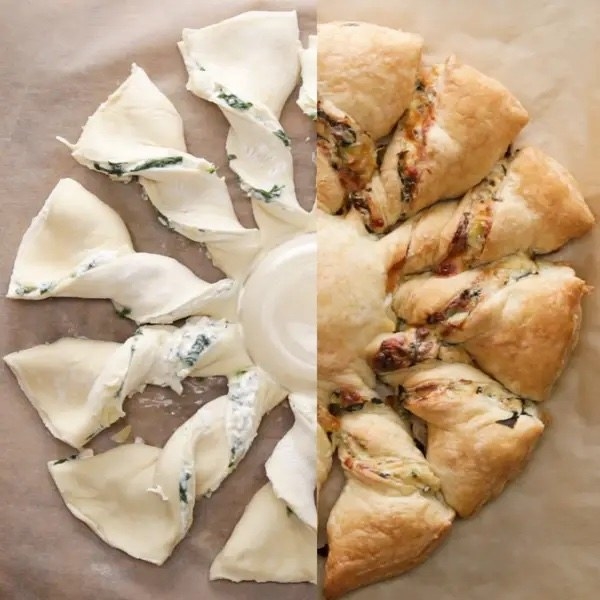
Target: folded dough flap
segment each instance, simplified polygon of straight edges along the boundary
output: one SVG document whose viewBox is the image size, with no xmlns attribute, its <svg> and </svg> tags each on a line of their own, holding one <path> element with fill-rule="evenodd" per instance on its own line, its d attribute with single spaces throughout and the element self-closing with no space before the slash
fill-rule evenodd
<svg viewBox="0 0 600 600">
<path fill-rule="evenodd" d="M 381 171 L 389 202 L 395 207 L 398 218 L 403 218 L 431 205 L 441 199 L 458 197 L 483 179 L 494 165 L 505 153 L 511 142 L 528 121 L 528 115 L 515 97 L 499 83 L 451 57 L 443 64 L 423 69 L 419 76 L 414 97 L 407 112 L 399 123 L 384 156 Z"/>
<path fill-rule="evenodd" d="M 317 144 L 316 157 L 316 200 L 318 207 L 322 210 L 333 215 L 343 208 L 346 198 L 346 193 L 336 172 L 330 162 L 328 155 L 325 150 L 321 145 Z"/>
<path fill-rule="evenodd" d="M 336 171 L 343 187 L 348 193 L 361 191 L 371 180 L 377 165 L 376 149 L 375 142 L 371 136 L 363 130 L 352 116 L 341 110 L 329 100 L 323 100 L 319 102 L 317 123 L 318 147 L 324 150 L 331 164 Z"/>
<path fill-rule="evenodd" d="M 236 300 L 239 290 L 232 279 L 221 279 L 214 283 L 209 283 L 199 278 L 189 269 L 171 257 L 161 255 L 144 253 L 135 253 L 117 259 L 109 263 L 92 268 L 71 281 L 58 293 L 49 295 L 88 298 L 110 298 L 121 314 L 139 323 L 170 323 L 189 316 L 202 314 L 220 317 L 234 317 Z"/>
<path fill-rule="evenodd" d="M 461 344 L 483 370 L 499 380 L 505 387 L 524 397 L 543 401 L 561 371 L 576 340 L 579 329 L 582 297 L 589 289 L 571 268 L 542 261 L 534 261 L 522 255 L 515 255 L 486 266 L 449 277 L 416 276 L 399 287 L 394 298 L 394 308 L 399 317 L 414 325 L 426 324 L 433 327 L 445 341 Z"/>
<path fill-rule="evenodd" d="M 527 147 L 515 153 L 508 167 L 506 176 L 499 188 L 488 201 L 491 211 L 491 225 L 480 260 L 488 261 L 521 249 L 538 254 L 552 252 L 571 240 L 584 234 L 593 226 L 594 218 L 574 180 L 568 171 L 557 162 L 537 148 Z"/>
<path fill-rule="evenodd" d="M 437 362 L 427 369 L 407 371 L 402 380 L 404 406 L 427 423 L 426 457 L 441 482 L 441 490 L 447 503 L 463 517 L 470 516 L 490 500 L 501 493 L 506 484 L 520 473 L 544 428 L 535 405 L 516 396 L 474 367 L 461 364 L 448 364 Z"/>
<path fill-rule="evenodd" d="M 117 343 L 76 338 L 63 338 L 51 344 L 40 345 L 4 356 L 4 360 L 10 368 L 27 398 L 38 412 L 45 425 L 54 436 L 76 447 L 80 446 L 95 426 L 89 427 L 90 413 L 87 401 L 95 381 L 102 372 L 105 365 L 121 346 Z"/>
<path fill-rule="evenodd" d="M 50 297 L 106 298 L 112 300 L 121 314 L 139 322 L 169 323 L 194 314 L 205 314 L 227 317 L 234 315 L 238 289 L 232 280 L 226 279 L 210 284 L 197 277 L 193 272 L 173 258 L 161 255 L 135 252 L 126 228 L 118 214 L 73 180 L 66 179 L 60 181 L 25 234 L 18 251 L 8 293 L 11 298 L 34 300 Z"/>
<path fill-rule="evenodd" d="M 316 462 L 317 494 L 319 494 L 321 487 L 327 479 L 332 466 L 333 448 L 326 431 L 322 425 L 318 422 L 316 430 L 316 453 L 317 451 Z"/>
<path fill-rule="evenodd" d="M 302 82 L 297 103 L 303 112 L 312 119 L 316 119 L 317 107 L 317 35 L 309 35 L 308 40 L 308 44 L 306 48 L 301 48 L 300 52 L 301 74 Z"/>
<path fill-rule="evenodd" d="M 83 165 L 123 182 L 137 176 L 148 198 L 160 214 L 159 220 L 169 228 L 195 241 L 213 244 L 212 252 L 216 265 L 228 274 L 235 275 L 242 273 L 259 250 L 260 240 L 257 229 L 245 229 L 237 219 L 224 180 L 216 174 L 216 168 L 211 162 L 187 154 L 181 118 L 172 104 L 152 82 L 141 68 L 134 65 L 130 76 L 107 101 L 89 119 L 77 144 L 73 145 L 60 139 L 72 148 L 74 158 Z M 232 251 L 233 257 L 227 257 L 227 251 Z"/>
<path fill-rule="evenodd" d="M 454 515 L 454 511 L 445 505 L 439 494 L 439 480 L 413 442 L 407 423 L 387 405 L 365 405 L 364 409 L 343 415 L 339 435 L 339 454 L 341 463 L 348 476 L 348 481 L 330 515 L 327 526 L 329 550 L 326 566 L 324 587 L 326 598 L 336 598 L 351 590 L 385 578 L 397 575 L 422 562 L 437 546 L 450 529 Z"/>
<path fill-rule="evenodd" d="M 303 523 L 315 530 L 317 526 L 317 514 L 314 494 L 316 483 L 316 448 L 315 444 L 316 428 L 316 398 L 301 394 L 290 394 L 290 403 L 295 419 L 294 425 L 277 444 L 265 466 L 267 475 L 273 487 L 273 491 Z"/>
<path fill-rule="evenodd" d="M 318 25 L 318 90 L 320 98 L 330 100 L 343 111 L 350 115 L 375 139 L 381 138 L 389 133 L 409 104 L 413 92 L 423 41 L 419 36 L 368 23 L 344 22 L 336 22 Z"/>
<path fill-rule="evenodd" d="M 219 106 L 231 125 L 226 145 L 230 166 L 240 178 L 242 188 L 253 200 L 253 208 L 258 225 L 263 231 L 263 238 L 284 238 L 310 227 L 310 215 L 298 204 L 294 186 L 291 142 L 278 120 L 285 101 L 296 85 L 299 67 L 299 47 L 296 12 L 250 12 L 199 30 L 183 30 L 183 40 L 179 45 L 189 76 L 187 87 L 196 95 Z M 257 35 L 263 41 L 256 45 Z"/>
<path fill-rule="evenodd" d="M 296 11 L 254 11 L 241 14 L 201 29 L 183 29 L 181 48 L 190 76 L 187 87 L 197 94 L 195 81 L 211 75 L 223 86 L 234 94 L 225 100 L 232 105 L 249 102 L 263 105 L 278 118 L 284 104 L 297 82 L 299 66 L 299 33 Z"/>
<path fill-rule="evenodd" d="M 225 416 L 225 433 L 229 447 L 228 464 L 231 470 L 240 462 L 245 455 L 257 433 L 262 417 L 277 405 L 287 396 L 287 392 L 259 367 L 253 367 L 228 378 L 228 401 Z M 217 488 L 206 490 L 212 492 Z"/>
<path fill-rule="evenodd" d="M 210 566 L 210 579 L 228 579 L 234 581 L 243 581 L 247 580 L 262 582 L 273 581 L 285 583 L 306 581 L 316 583 L 317 573 L 317 532 L 301 521 L 274 492 L 271 483 L 266 483 L 254 496 L 248 505 L 226 544 Z"/>
<path fill-rule="evenodd" d="M 539 261 L 539 275 L 524 278 L 498 293 L 496 298 L 478 307 L 474 313 L 471 322 L 466 321 L 463 335 L 464 347 L 475 360 L 481 369 L 494 377 L 510 390 L 526 398 L 539 401 L 547 398 L 554 383 L 562 371 L 578 339 L 581 317 L 581 300 L 590 288 L 568 267 Z"/>
<path fill-rule="evenodd" d="M 173 433 L 162 450 L 141 444 L 125 444 L 91 458 L 76 460 L 63 459 L 49 463 L 49 469 L 69 510 L 88 525 L 107 543 L 137 558 L 162 565 L 192 525 L 195 497 L 213 492 L 237 465 L 249 447 L 264 413 L 285 396 L 256 368 L 235 376 L 238 386 L 233 385 L 228 394 L 207 403 Z M 302 528 L 293 542 L 317 535 L 294 517 Z M 310 549 L 314 561 L 315 540 Z"/>
<path fill-rule="evenodd" d="M 18 250 L 8 291 L 8 298 L 37 298 L 48 295 L 67 284 L 89 265 L 100 264 L 134 252 L 127 228 L 117 213 L 78 183 L 71 179 L 60 179 L 24 235 Z"/>
<path fill-rule="evenodd" d="M 449 275 L 469 267 L 502 258 L 521 251 L 530 254 L 542 254 L 556 250 L 573 238 L 583 235 L 593 225 L 594 219 L 571 175 L 555 161 L 536 148 L 527 147 L 503 157 L 478 185 L 469 190 L 462 200 L 442 203 L 427 209 L 404 224 L 402 228 L 411 227 L 410 247 L 402 267 L 403 275 L 433 268 L 441 274 Z"/>
<path fill-rule="evenodd" d="M 136 558 L 161 565 L 172 551 L 179 533 L 179 519 L 174 517 L 172 502 L 163 500 L 159 495 L 148 491 L 152 485 L 156 462 L 162 450 L 143 444 L 125 444 L 93 457 L 68 460 L 62 459 L 48 463 L 50 473 L 65 503 L 74 516 L 83 521 L 106 543 Z"/>
<path fill-rule="evenodd" d="M 53 435 L 75 447 L 81 447 L 101 431 L 124 415 L 123 406 L 125 399 L 149 384 L 170 387 L 180 394 L 182 389 L 181 382 L 187 376 L 229 375 L 250 366 L 250 360 L 245 353 L 238 326 L 205 317 L 191 320 L 181 328 L 149 326 L 142 328 L 123 344 L 81 339 L 65 338 L 51 344 L 38 346 L 8 355 L 5 360 L 14 373 L 23 391 Z"/>
<path fill-rule="evenodd" d="M 109 97 L 88 120 L 77 143 L 73 145 L 61 138 L 57 138 L 70 147 L 76 160 L 91 168 L 96 168 L 93 163 L 103 165 L 125 163 L 135 160 L 157 159 L 161 157 L 160 149 L 169 149 L 172 154 L 186 152 L 182 120 L 176 109 L 168 99 L 149 78 L 143 69 L 134 64 L 129 77 Z M 118 177 L 124 175 L 115 171 L 113 175 Z"/>
</svg>

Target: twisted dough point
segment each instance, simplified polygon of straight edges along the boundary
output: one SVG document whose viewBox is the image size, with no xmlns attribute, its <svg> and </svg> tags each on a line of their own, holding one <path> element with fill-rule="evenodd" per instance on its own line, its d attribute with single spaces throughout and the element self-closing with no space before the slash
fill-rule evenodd
<svg viewBox="0 0 600 600">
<path fill-rule="evenodd" d="M 515 98 L 498 82 L 483 75 L 471 67 L 459 63 L 451 56 L 446 62 L 423 72 L 412 104 L 405 119 L 401 120 L 386 151 L 381 168 L 381 175 L 386 193 L 386 201 L 393 207 L 396 221 L 417 212 L 441 199 L 454 198 L 461 195 L 484 178 L 528 120 L 527 113 Z M 419 86 L 426 88 L 421 93 Z"/>
<path fill-rule="evenodd" d="M 77 142 L 73 144 L 62 138 L 57 138 L 70 148 L 73 156 L 80 164 L 107 175 L 112 179 L 127 182 L 136 177 L 142 186 L 145 194 L 159 212 L 159 221 L 171 229 L 195 241 L 205 244 L 215 265 L 231 276 L 236 276 L 244 272 L 260 248 L 259 232 L 255 229 L 246 229 L 239 222 L 234 212 L 224 180 L 216 174 L 215 165 L 187 153 L 183 132 L 182 120 L 175 108 L 141 68 L 133 64 L 130 75 L 88 119 Z"/>
<path fill-rule="evenodd" d="M 459 201 L 440 203 L 427 209 L 406 222 L 384 239 L 391 248 L 399 242 L 406 247 L 405 255 L 398 251 L 393 269 L 396 277 L 429 270 L 448 275 L 521 251 L 530 254 L 545 254 L 555 251 L 571 240 L 585 234 L 593 225 L 594 219 L 573 178 L 561 165 L 537 148 L 526 147 L 508 158 L 501 160 L 481 183 L 473 188 Z"/>
<path fill-rule="evenodd" d="M 507 483 L 516 477 L 523 468 L 544 428 L 535 405 L 516 396 L 472 366 L 464 364 L 450 364 L 432 360 L 417 366 L 383 375 L 383 379 L 392 386 L 402 386 L 403 406 L 426 423 L 426 458 L 441 481 L 441 490 L 447 503 L 462 517 L 471 516 L 486 503 L 501 493 Z"/>
<path fill-rule="evenodd" d="M 228 317 L 234 312 L 237 289 L 232 280 L 224 279 L 211 284 L 204 281 L 175 259 L 161 255 L 135 252 L 126 228 L 118 214 L 72 179 L 62 179 L 56 186 L 24 235 L 17 253 L 7 296 L 14 299 L 39 300 L 52 297 L 106 298 L 111 300 L 121 315 L 140 323 L 167 323 L 196 314 L 205 314 Z"/>
<path fill-rule="evenodd" d="M 294 425 L 278 443 L 265 465 L 269 482 L 258 491 L 248 505 L 226 544 L 211 565 L 210 579 L 218 579 L 289 582 L 306 581 L 316 583 L 316 565 L 315 556 L 317 518 L 314 494 L 315 484 L 315 465 L 316 403 L 314 397 L 291 393 L 289 400 L 295 419 Z"/>
<path fill-rule="evenodd" d="M 398 288 L 394 296 L 393 307 L 399 317 L 412 326 L 429 325 L 445 341 L 461 345 L 486 373 L 490 374 L 510 390 L 526 398 L 539 401 L 547 398 L 554 383 L 562 371 L 578 337 L 581 315 L 581 300 L 590 288 L 568 267 L 542 261 L 535 262 L 521 255 L 516 255 L 451 277 L 417 276 L 407 281 Z"/>
<path fill-rule="evenodd" d="M 409 103 L 412 95 L 423 42 L 421 36 L 367 23 L 333 22 L 318 26 L 318 94 L 320 100 L 329 100 L 342 111 L 352 116 L 363 130 L 376 140 L 390 133 Z"/>
<path fill-rule="evenodd" d="M 191 527 L 196 496 L 211 494 L 234 469 L 246 453 L 255 436 L 262 417 L 285 397 L 286 393 L 263 372 L 255 367 L 229 378 L 229 394 L 208 402 L 174 432 L 162 449 L 142 444 L 126 444 L 90 458 L 73 457 L 50 462 L 48 467 L 66 505 L 73 514 L 84 522 L 107 543 L 137 558 L 161 565 Z"/>
<path fill-rule="evenodd" d="M 150 385 L 169 387 L 177 393 L 182 393 L 182 380 L 188 376 L 201 377 L 230 374 L 249 367 L 251 363 L 244 349 L 239 326 L 204 317 L 190 320 L 182 328 L 154 326 L 142 327 L 123 344 L 75 338 L 63 338 L 51 344 L 45 344 L 7 355 L 4 359 L 15 375 L 23 391 L 53 435 L 74 447 L 80 448 L 100 432 L 125 415 L 123 404 L 128 397 Z M 59 386 L 64 390 L 62 394 L 53 393 Z"/>
<path fill-rule="evenodd" d="M 425 560 L 449 532 L 455 514 L 438 496 L 440 482 L 414 444 L 407 425 L 392 409 L 384 405 L 370 405 L 357 412 L 343 415 L 338 440 L 340 460 L 348 478 L 347 482 L 330 515 L 327 527 L 329 546 L 324 585 L 325 598 L 334 599 L 358 587 L 400 574 Z"/>
<path fill-rule="evenodd" d="M 314 230 L 313 218 L 298 203 L 294 187 L 291 142 L 279 120 L 284 103 L 296 85 L 299 71 L 298 37 L 299 36 L 296 12 L 254 12 L 245 13 L 201 29 L 185 29 L 179 46 L 189 76 L 187 88 L 201 98 L 217 105 L 231 125 L 226 145 L 230 167 L 239 176 L 242 188 L 252 200 L 254 215 L 263 237 L 271 238 L 287 236 L 300 230 Z M 260 43 L 255 43 L 258 35 L 261 39 Z"/>
</svg>

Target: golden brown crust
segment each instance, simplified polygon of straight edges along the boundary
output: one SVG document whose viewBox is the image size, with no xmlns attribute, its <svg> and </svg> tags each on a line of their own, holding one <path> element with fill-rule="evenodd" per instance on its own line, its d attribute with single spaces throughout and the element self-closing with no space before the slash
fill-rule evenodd
<svg viewBox="0 0 600 600">
<path fill-rule="evenodd" d="M 377 246 L 366 233 L 359 216 L 352 213 L 344 219 L 319 213 L 317 226 L 318 232 L 318 295 L 317 299 L 318 311 L 317 319 L 318 337 L 318 379 L 342 383 L 348 373 L 357 374 L 365 381 L 374 383 L 374 378 L 365 361 L 365 348 L 377 334 L 394 331 L 394 320 L 385 308 L 386 284 L 387 273 Z M 341 254 L 345 255 L 343 261 L 338 260 Z"/>
<path fill-rule="evenodd" d="M 486 267 L 464 272 L 452 277 L 437 277 L 417 276 L 399 287 L 394 298 L 394 308 L 399 317 L 416 326 L 426 324 L 433 327 L 448 342 L 461 344 L 485 372 L 491 375 L 512 391 L 522 396 L 535 400 L 545 400 L 563 367 L 577 338 L 580 319 L 580 303 L 587 289 L 585 283 L 577 277 L 570 268 L 516 256 L 493 263 Z"/>
<path fill-rule="evenodd" d="M 415 370 L 404 377 L 403 384 L 406 391 L 404 406 L 427 423 L 427 459 L 440 479 L 445 501 L 463 517 L 471 516 L 486 503 L 501 493 L 507 483 L 520 473 L 545 426 L 538 417 L 534 406 L 523 402 L 474 367 L 462 364 L 449 364 L 437 363 L 427 370 Z"/>
<path fill-rule="evenodd" d="M 365 131 L 375 139 L 385 136 L 389 133 L 406 108 L 412 95 L 417 68 L 420 60 L 422 40 L 419 36 L 367 23 L 332 22 L 318 26 L 318 59 L 317 66 L 319 99 L 328 99 L 341 110 L 351 115 Z"/>
<path fill-rule="evenodd" d="M 421 76 L 432 81 L 426 84 L 429 110 L 428 121 L 416 140 L 412 140 L 413 124 L 407 130 L 405 121 L 411 118 L 411 111 L 420 112 L 417 107 L 409 109 L 408 116 L 399 123 L 384 157 L 381 172 L 389 203 L 396 207 L 397 218 L 404 218 L 421 210 L 441 199 L 458 197 L 484 178 L 493 165 L 505 152 L 511 142 L 528 120 L 527 113 L 515 98 L 501 84 L 470 67 L 459 63 L 451 56 L 443 66 L 439 65 Z M 411 193 L 403 196 L 402 190 L 410 179 Z M 403 185 L 399 172 L 399 163 L 405 178 Z"/>
<path fill-rule="evenodd" d="M 333 447 L 324 428 L 318 422 L 317 426 L 316 437 L 317 454 L 316 469 L 316 491 L 318 496 L 322 485 L 328 477 L 332 464 Z"/>
<path fill-rule="evenodd" d="M 334 169 L 332 167 L 323 149 L 317 144 L 316 157 L 316 180 L 317 202 L 319 208 L 331 214 L 337 213 L 343 207 L 345 199 L 345 192 Z"/>
<path fill-rule="evenodd" d="M 325 599 L 332 600 L 354 589 L 401 574 L 423 562 L 439 545 L 450 531 L 453 512 L 438 501 L 417 494 L 413 496 L 390 496 L 382 494 L 357 481 L 349 481 L 333 509 L 328 522 L 329 553 L 326 565 L 324 588 Z"/>
<path fill-rule="evenodd" d="M 336 598 L 353 589 L 402 573 L 423 561 L 439 544 L 451 528 L 454 512 L 435 496 L 439 486 L 439 481 L 415 445 L 407 430 L 407 426 L 391 408 L 382 405 L 367 407 L 356 413 L 350 413 L 342 418 L 340 442 L 340 459 L 349 479 L 330 515 L 327 528 L 329 545 L 324 587 L 326 599 Z"/>
<path fill-rule="evenodd" d="M 517 152 L 513 159 L 502 159 L 481 183 L 469 190 L 462 200 L 441 202 L 427 209 L 405 222 L 397 230 L 409 230 L 410 242 L 401 266 L 401 274 L 407 275 L 432 269 L 441 274 L 448 275 L 522 251 L 531 254 L 542 254 L 555 251 L 572 239 L 583 235 L 592 227 L 594 220 L 570 173 L 537 148 L 527 147 Z M 383 243 L 393 244 L 392 237 Z"/>
<path fill-rule="evenodd" d="M 581 300 L 590 288 L 567 267 L 550 265 L 540 272 L 541 277 L 526 278 L 513 285 L 512 294 L 507 294 L 492 310 L 498 315 L 495 319 L 491 314 L 476 315 L 477 319 L 488 323 L 488 327 L 481 327 L 481 334 L 474 328 L 463 335 L 469 338 L 463 345 L 482 369 L 491 374 L 509 389 L 522 396 L 537 401 L 545 400 L 562 371 L 578 339 L 581 317 Z"/>
<path fill-rule="evenodd" d="M 402 573 L 422 562 L 450 530 L 455 511 L 469 517 L 498 494 L 522 469 L 545 426 L 532 403 L 519 396 L 542 401 L 548 394 L 577 339 L 584 284 L 569 268 L 532 260 L 528 255 L 553 251 L 590 228 L 594 220 L 571 176 L 551 159 L 532 147 L 511 155 L 505 152 L 528 118 L 526 111 L 502 85 L 450 57 L 445 64 L 422 69 L 415 83 L 421 47 L 420 37 L 363 23 L 335 23 L 319 26 L 318 65 L 319 99 L 317 165 L 317 203 L 327 213 L 350 211 L 342 218 L 318 212 L 318 318 L 319 486 L 330 465 L 328 431 L 348 479 L 327 523 L 329 549 L 324 582 L 325 598 L 334 599 L 353 589 Z M 404 409 L 394 410 L 399 397 L 377 398 L 375 374 L 395 389 L 409 412 L 412 434 L 426 447 L 427 461 L 413 442 Z M 389 132 L 408 104 L 378 169 L 380 155 L 375 140 Z M 399 320 L 389 313 L 386 294 L 397 289 L 392 303 Z M 388 234 L 379 240 L 367 231 Z"/>
<path fill-rule="evenodd" d="M 549 253 L 559 248 L 572 239 L 582 236 L 594 225 L 594 218 L 583 198 L 572 176 L 561 165 L 537 148 L 527 147 L 519 152 L 510 165 L 504 184 L 498 192 L 498 199 L 493 203 L 492 226 L 479 262 L 489 261 L 520 249 L 538 254 Z"/>
</svg>

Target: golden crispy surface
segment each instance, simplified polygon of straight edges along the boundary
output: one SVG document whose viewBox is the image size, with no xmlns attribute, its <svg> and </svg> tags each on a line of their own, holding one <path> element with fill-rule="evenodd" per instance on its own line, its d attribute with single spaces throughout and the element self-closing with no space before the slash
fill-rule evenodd
<svg viewBox="0 0 600 600">
<path fill-rule="evenodd" d="M 406 108 L 412 95 L 415 75 L 420 59 L 422 43 L 420 36 L 366 23 L 339 23 L 321 24 L 318 29 L 318 89 L 319 99 L 330 100 L 341 110 L 353 116 L 363 130 L 375 140 L 389 133 Z"/>
<path fill-rule="evenodd" d="M 425 560 L 450 530 L 455 512 L 465 518 L 477 512 L 521 472 L 545 427 L 532 401 L 547 398 L 577 339 L 581 317 L 581 301 L 588 289 L 569 267 L 536 260 L 534 255 L 549 253 L 589 230 L 594 220 L 569 172 L 537 148 L 506 151 L 529 117 L 516 98 L 499 83 L 452 58 L 432 67 L 419 66 L 421 41 L 417 36 L 363 23 L 333 23 L 319 27 L 319 100 L 317 166 L 318 224 L 318 372 L 320 485 L 329 470 L 329 450 L 335 448 L 348 480 L 327 521 L 329 553 L 325 567 L 324 590 L 326 598 L 336 598 L 353 589 L 402 573 Z M 390 140 L 375 141 L 397 126 Z"/>
</svg>

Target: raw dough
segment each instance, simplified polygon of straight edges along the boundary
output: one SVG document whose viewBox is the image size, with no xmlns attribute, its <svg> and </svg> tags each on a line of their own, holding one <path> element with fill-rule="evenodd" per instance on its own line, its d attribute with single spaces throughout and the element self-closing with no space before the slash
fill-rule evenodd
<svg viewBox="0 0 600 600">
<path fill-rule="evenodd" d="M 143 69 L 134 64 L 128 79 L 119 86 L 88 120 L 78 141 L 74 144 L 58 138 L 72 150 L 73 157 L 84 166 L 105 173 L 114 179 L 127 182 L 133 177 L 137 177 L 146 194 L 159 213 L 159 220 L 171 229 L 195 241 L 205 244 L 214 264 L 230 276 L 239 276 L 245 272 L 259 250 L 260 238 L 257 229 L 246 229 L 239 222 L 234 212 L 224 180 L 216 174 L 216 167 L 207 161 L 187 154 L 181 119 L 175 108 L 147 76 Z"/>
<path fill-rule="evenodd" d="M 111 299 L 120 314 L 140 323 L 169 323 L 191 315 L 202 314 L 229 317 L 234 313 L 238 288 L 232 280 L 224 279 L 212 284 L 199 279 L 192 271 L 174 259 L 163 255 L 135 252 L 126 228 L 117 213 L 72 179 L 61 179 L 24 235 L 18 251 L 10 281 L 7 296 L 14 299 L 35 300 L 53 297 L 106 298 Z"/>
<path fill-rule="evenodd" d="M 187 532 L 192 523 L 194 506 L 196 497 L 213 493 L 245 455 L 255 436 L 262 417 L 285 397 L 285 392 L 263 372 L 254 367 L 230 378 L 228 394 L 202 406 L 197 413 L 174 432 L 162 450 L 143 444 L 124 444 L 94 457 L 82 459 L 62 459 L 48 463 L 49 470 L 69 510 L 85 523 L 107 543 L 137 558 L 161 565 Z"/>
<path fill-rule="evenodd" d="M 184 29 L 179 47 L 189 74 L 187 88 L 199 97 L 214 103 L 219 107 L 231 125 L 226 145 L 231 168 L 239 175 L 242 187 L 252 200 L 254 215 L 261 231 L 264 245 L 272 245 L 293 230 L 302 229 L 308 231 L 314 229 L 314 219 L 297 202 L 293 178 L 293 165 L 290 140 L 278 120 L 285 101 L 297 83 L 299 71 L 299 47 L 297 17 L 295 12 L 266 12 L 256 11 L 242 14 L 198 30 Z"/>
<path fill-rule="evenodd" d="M 101 431 L 126 414 L 122 407 L 126 398 L 150 385 L 170 387 L 179 394 L 182 390 L 181 381 L 186 377 L 206 377 L 216 375 L 230 375 L 252 365 L 244 349 L 239 325 L 203 317 L 189 320 L 183 327 L 153 326 L 142 327 L 123 344 L 73 338 L 63 338 L 52 344 L 41 345 L 7 355 L 4 359 L 15 375 L 23 391 L 53 435 L 79 449 Z"/>
</svg>

